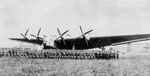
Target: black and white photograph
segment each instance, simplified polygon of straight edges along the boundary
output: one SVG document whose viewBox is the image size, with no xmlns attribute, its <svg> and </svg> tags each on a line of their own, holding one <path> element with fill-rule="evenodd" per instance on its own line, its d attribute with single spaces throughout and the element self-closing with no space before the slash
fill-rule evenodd
<svg viewBox="0 0 150 76">
<path fill-rule="evenodd" d="M 0 0 L 0 64 L 0 76 L 150 76 L 150 0 Z"/>
</svg>

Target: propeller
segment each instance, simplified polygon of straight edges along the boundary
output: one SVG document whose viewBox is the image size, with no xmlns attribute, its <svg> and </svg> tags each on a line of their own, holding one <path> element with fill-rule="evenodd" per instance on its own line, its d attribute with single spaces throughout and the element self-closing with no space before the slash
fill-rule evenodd
<svg viewBox="0 0 150 76">
<path fill-rule="evenodd" d="M 29 40 L 26 36 L 29 30 L 28 28 L 25 34 L 20 33 L 23 37 L 25 39 Z"/>
<path fill-rule="evenodd" d="M 22 35 L 24 39 L 29 40 L 26 36 L 29 30 L 28 28 L 25 34 L 20 33 L 21 35 L 21 37 Z M 23 42 L 21 42 L 20 45 L 21 46 Z"/>
<path fill-rule="evenodd" d="M 66 45 L 66 43 L 63 37 L 63 35 L 64 35 L 70 30 L 66 30 L 63 34 L 62 32 L 62 35 L 57 27 L 58 34 L 59 32 L 59 37 L 58 37 L 54 40 L 58 40 L 60 37 L 62 39 L 64 44 Z"/>
<path fill-rule="evenodd" d="M 82 34 L 83 35 L 81 35 L 75 39 L 80 39 L 78 38 L 83 37 L 84 38 L 87 45 L 88 45 L 88 40 L 85 35 L 88 34 L 93 31 L 93 29 L 88 31 L 84 33 L 81 26 L 80 25 L 80 30 Z"/>
<path fill-rule="evenodd" d="M 37 35 L 30 34 L 32 35 L 30 36 L 37 38 L 35 39 L 39 40 L 44 38 L 40 37 L 39 36 L 41 29 L 42 28 L 40 28 L 37 34 Z"/>
</svg>

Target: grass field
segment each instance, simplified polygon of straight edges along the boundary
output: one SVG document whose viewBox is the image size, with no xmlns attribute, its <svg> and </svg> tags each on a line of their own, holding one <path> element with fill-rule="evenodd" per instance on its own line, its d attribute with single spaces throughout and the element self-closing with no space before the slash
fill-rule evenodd
<svg viewBox="0 0 150 76">
<path fill-rule="evenodd" d="M 142 53 L 126 53 L 128 54 L 121 55 L 121 57 L 120 59 L 104 60 L 79 60 L 61 59 L 30 59 L 12 58 L 0 58 L 0 76 L 146 76 L 150 75 L 150 54 Z"/>
</svg>

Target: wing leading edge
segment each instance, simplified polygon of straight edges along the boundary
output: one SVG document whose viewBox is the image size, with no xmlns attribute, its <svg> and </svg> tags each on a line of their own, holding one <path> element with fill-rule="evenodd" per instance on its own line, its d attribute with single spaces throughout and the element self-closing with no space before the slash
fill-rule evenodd
<svg viewBox="0 0 150 76">
<path fill-rule="evenodd" d="M 24 42 L 36 44 L 41 45 L 43 44 L 43 40 L 31 39 L 30 40 L 18 38 L 8 38 L 11 40 L 19 41 Z"/>
</svg>

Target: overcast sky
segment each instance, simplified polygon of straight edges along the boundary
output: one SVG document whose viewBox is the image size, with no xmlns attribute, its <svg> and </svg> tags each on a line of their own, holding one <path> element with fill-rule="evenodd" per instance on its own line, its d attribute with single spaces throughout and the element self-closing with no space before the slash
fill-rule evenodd
<svg viewBox="0 0 150 76">
<path fill-rule="evenodd" d="M 29 32 L 27 36 L 30 38 L 33 38 L 29 35 L 32 33 L 36 35 L 39 28 L 42 28 L 41 35 L 40 33 L 41 36 L 45 34 L 46 35 L 54 34 L 58 35 L 56 28 L 59 28 L 62 32 L 68 29 L 70 30 L 69 33 L 73 36 L 71 37 L 76 37 L 80 35 L 81 33 L 79 29 L 80 24 L 85 32 L 91 29 L 95 29 L 94 30 L 90 35 L 91 37 L 95 36 L 120 35 L 135 34 L 150 33 L 150 0 L 0 0 L 0 45 L 1 47 L 12 46 L 18 46 L 20 43 L 13 41 L 8 40 L 9 37 L 21 38 L 23 37 L 19 34 L 21 33 L 25 33 L 25 32 L 29 27 Z"/>
</svg>

